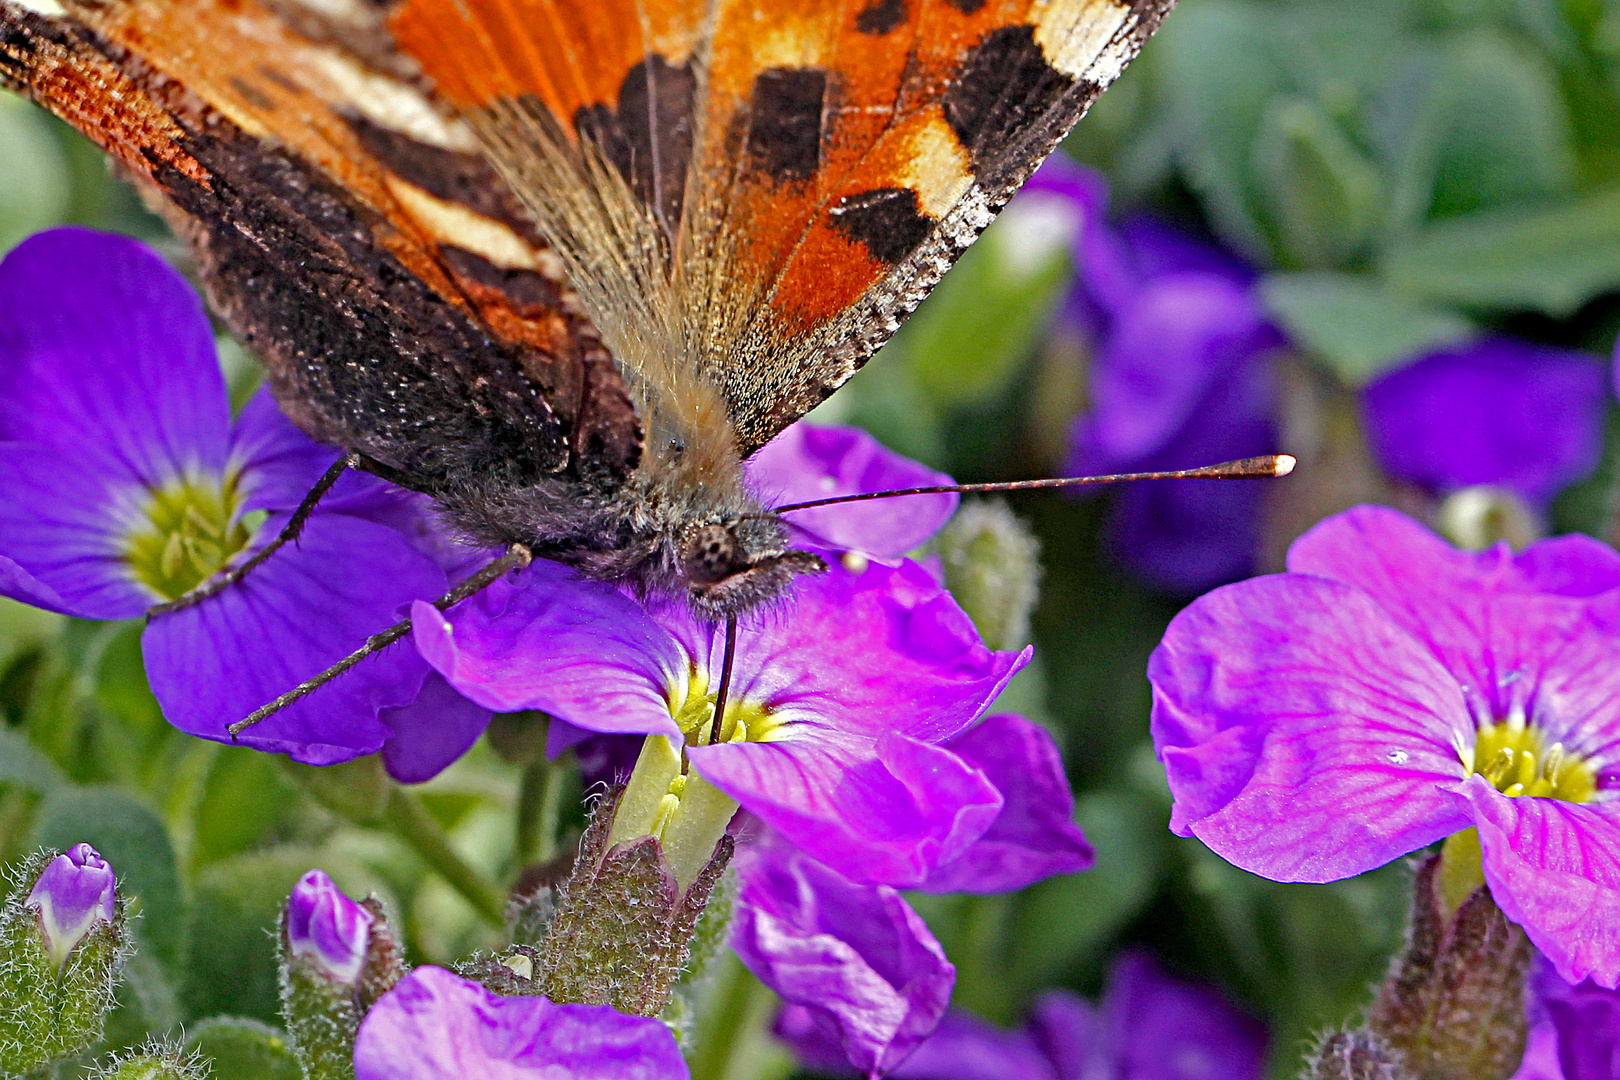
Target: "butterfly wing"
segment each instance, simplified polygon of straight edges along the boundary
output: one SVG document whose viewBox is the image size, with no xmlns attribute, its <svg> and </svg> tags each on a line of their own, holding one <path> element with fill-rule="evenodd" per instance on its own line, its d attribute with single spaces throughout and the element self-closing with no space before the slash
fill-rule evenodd
<svg viewBox="0 0 1620 1080">
<path fill-rule="evenodd" d="M 738 452 L 750 453 L 841 385 L 884 342 L 1139 48 L 1174 0 L 404 0 L 388 18 L 397 41 L 460 110 L 559 252 L 611 347 L 648 389 L 652 407 L 677 414 L 672 437 L 684 445 L 703 439 L 716 409 L 725 409 Z"/>
<path fill-rule="evenodd" d="M 374 19 L 327 20 L 311 10 L 195 0 L 100 0 L 52 17 L 0 1 L 0 83 L 30 96 L 93 138 L 131 174 L 194 247 L 215 307 L 265 360 L 284 407 L 311 434 L 372 455 L 433 490 L 495 460 L 516 473 L 543 476 L 630 473 L 640 453 L 638 422 L 615 367 L 589 322 L 573 307 L 559 264 L 463 127 L 442 118 L 436 105 L 399 65 Z"/>
</svg>

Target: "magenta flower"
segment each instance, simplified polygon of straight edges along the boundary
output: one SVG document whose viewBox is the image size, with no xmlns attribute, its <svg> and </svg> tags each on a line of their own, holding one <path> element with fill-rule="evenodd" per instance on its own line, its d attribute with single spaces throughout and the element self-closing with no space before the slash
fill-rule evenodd
<svg viewBox="0 0 1620 1080">
<path fill-rule="evenodd" d="M 0 594 L 85 619 L 129 619 L 178 596 L 246 556 L 272 536 L 338 453 L 299 434 L 261 393 L 233 423 L 207 317 L 191 287 L 157 255 L 134 241 L 79 229 L 58 229 L 23 242 L 0 265 Z M 149 679 L 170 723 L 194 736 L 224 740 L 226 726 L 337 659 L 394 619 L 401 604 L 445 592 L 455 555 L 431 537 L 424 501 L 361 475 L 344 478 L 310 519 L 297 548 L 286 547 L 244 582 L 194 607 L 152 619 L 142 640 Z M 245 733 L 242 742 L 313 764 L 331 764 L 381 750 L 396 778 L 425 780 L 458 756 L 480 734 L 489 714 L 457 696 L 408 648 L 396 648 Z"/>
<path fill-rule="evenodd" d="M 606 1006 L 555 1004 L 543 996 L 500 997 L 439 967 L 418 967 L 372 1007 L 359 1028 L 354 1054 L 355 1080 L 443 1080 L 448 1077 L 477 1077 L 492 1080 L 684 1080 L 690 1075 L 670 1029 L 658 1019 L 624 1015 Z"/>
<path fill-rule="evenodd" d="M 1543 508 L 1563 487 L 1592 473 L 1601 456 L 1603 421 L 1609 391 L 1603 362 L 1588 354 L 1494 336 L 1465 346 L 1426 354 L 1368 384 L 1361 397 L 1369 442 L 1387 474 L 1439 493 L 1467 485 L 1488 484 L 1508 488 L 1534 507 Z"/>
<path fill-rule="evenodd" d="M 921 918 L 892 887 L 856 884 L 779 840 L 768 838 L 744 846 L 739 857 L 741 883 L 730 941 L 742 962 L 791 1007 L 816 1040 L 835 1049 L 838 1063 L 873 1077 L 890 1074 L 934 1029 L 947 1009 L 956 971 Z"/>
<path fill-rule="evenodd" d="M 48 862 L 24 901 L 24 907 L 33 909 L 37 915 L 47 954 L 58 967 L 65 963 L 72 951 L 98 923 L 113 923 L 116 911 L 116 878 L 110 866 L 94 848 L 82 842 Z"/>
<path fill-rule="evenodd" d="M 948 1012 L 933 1034 L 888 1075 L 899 1080 L 1258 1080 L 1262 1073 L 1266 1040 L 1261 1025 L 1233 1008 L 1216 991 L 1168 976 L 1147 956 L 1131 954 L 1116 962 L 1104 999 L 1097 1009 L 1067 991 L 1043 994 L 1023 1030 L 1007 1031 L 962 1012 Z M 789 1002 L 780 1013 L 775 1030 L 809 1068 L 835 1074 L 849 1074 L 850 1065 L 807 1007 Z"/>
<path fill-rule="evenodd" d="M 1016 891 L 1053 875 L 1079 873 L 1094 865 L 1094 851 L 1073 818 L 1074 802 L 1057 745 L 1044 727 L 1016 714 L 1000 714 L 987 717 L 945 744 L 946 749 L 980 772 L 1002 794 L 1002 807 L 992 824 L 961 854 L 938 865 L 918 887 L 934 893 L 961 892 L 988 894 Z"/>
<path fill-rule="evenodd" d="M 946 1013 L 955 972 L 924 923 L 892 887 L 854 882 L 803 854 L 769 830 L 741 845 L 739 859 L 741 883 L 731 943 L 747 967 L 795 1010 L 803 1025 L 818 1032 L 817 1038 L 837 1050 L 838 1060 L 874 1075 L 888 1072 L 912 1053 Z M 994 823 L 960 855 L 936 868 L 921 887 L 929 891 L 1005 892 L 1019 889 L 1053 874 L 1082 871 L 1092 864 L 1092 850 L 1072 818 L 1073 802 L 1053 740 L 1040 726 L 1018 715 L 994 715 L 945 745 L 998 786 L 1005 801 Z"/>
<path fill-rule="evenodd" d="M 1456 551 L 1415 522 L 1386 508 L 1361 507 L 1326 520 L 1294 543 L 1285 573 L 1228 586 L 1197 600 L 1174 620 L 1148 666 L 1154 693 L 1153 736 L 1174 796 L 1172 830 L 1197 837 L 1235 865 L 1276 880 L 1322 882 L 1353 876 L 1462 830 L 1477 828 L 1485 878 L 1498 904 L 1571 981 L 1590 978 L 1610 988 L 1620 980 L 1620 669 L 1613 661 L 1620 637 L 1620 554 L 1580 535 L 1543 541 L 1516 556 L 1504 546 L 1479 554 Z"/>
<path fill-rule="evenodd" d="M 293 958 L 304 957 L 323 975 L 338 982 L 351 984 L 358 980 L 365 965 L 375 915 L 340 891 L 325 872 L 312 868 L 292 888 L 285 911 L 285 929 L 288 950 Z"/>
<path fill-rule="evenodd" d="M 970 621 L 933 577 L 915 563 L 871 563 L 858 573 L 841 567 L 800 582 L 791 603 L 753 618 L 740 628 L 727 719 L 728 739 L 713 745 L 694 738 L 685 751 L 698 773 L 814 857 L 857 881 L 913 885 L 979 838 L 1001 809 L 1001 795 L 980 772 L 939 744 L 965 730 L 1027 660 L 1028 653 L 994 653 L 981 643 Z M 682 606 L 647 609 L 611 588 L 580 581 L 560 565 L 537 562 L 511 582 L 501 581 L 444 617 L 425 603 L 414 608 L 419 651 L 463 694 L 496 712 L 536 708 L 593 731 L 666 735 L 681 740 L 706 721 L 722 663 L 723 632 L 696 624 Z"/>
<path fill-rule="evenodd" d="M 952 478 L 885 449 L 875 438 L 860 429 L 848 427 L 819 427 L 801 422 L 787 428 L 746 462 L 746 474 L 767 505 L 783 506 L 841 495 L 953 484 Z M 858 550 L 877 557 L 898 558 L 925 543 L 955 512 L 960 496 L 946 492 L 807 509 L 783 515 L 801 544 L 822 549 Z"/>
</svg>

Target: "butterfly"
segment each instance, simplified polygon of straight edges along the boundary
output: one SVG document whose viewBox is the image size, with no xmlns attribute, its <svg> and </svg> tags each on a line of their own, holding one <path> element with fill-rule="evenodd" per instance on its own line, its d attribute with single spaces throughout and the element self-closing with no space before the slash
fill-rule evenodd
<svg viewBox="0 0 1620 1080">
<path fill-rule="evenodd" d="M 0 80 L 64 118 L 110 153 L 192 248 L 214 309 L 265 364 L 277 401 L 306 433 L 351 451 L 349 461 L 434 498 L 468 540 L 524 549 L 645 592 L 683 593 L 700 617 L 731 620 L 782 594 L 795 575 L 820 567 L 744 484 L 742 461 L 849 379 L 902 322 L 1138 50 L 1174 0 L 63 0 L 0 0 Z"/>
</svg>

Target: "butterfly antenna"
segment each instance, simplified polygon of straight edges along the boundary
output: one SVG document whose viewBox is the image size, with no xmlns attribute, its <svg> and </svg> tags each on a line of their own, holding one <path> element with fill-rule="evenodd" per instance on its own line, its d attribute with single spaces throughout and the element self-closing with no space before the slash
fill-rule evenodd
<svg viewBox="0 0 1620 1080">
<path fill-rule="evenodd" d="M 369 638 L 356 650 L 323 671 L 283 694 L 227 728 L 233 743 L 243 731 L 292 704 L 341 675 L 364 659 L 402 638 L 412 630 L 412 619 L 406 618 Z M 523 544 L 513 544 L 503 556 L 491 562 L 432 603 L 435 608 L 444 611 L 483 590 L 510 570 L 526 568 L 532 560 L 532 552 Z"/>
<path fill-rule="evenodd" d="M 1193 469 L 987 483 L 941 485 L 837 496 L 772 508 L 773 515 L 829 505 L 924 494 L 990 492 L 1086 486 L 1144 480 L 1179 479 L 1246 479 L 1279 477 L 1291 474 L 1297 459 L 1288 453 L 1253 457 Z"/>
<path fill-rule="evenodd" d="M 720 682 L 716 698 L 714 717 L 712 722 L 708 740 L 708 745 L 713 745 L 719 741 L 728 697 L 736 648 L 737 622 L 736 615 L 727 618 L 725 642 Z"/>
</svg>

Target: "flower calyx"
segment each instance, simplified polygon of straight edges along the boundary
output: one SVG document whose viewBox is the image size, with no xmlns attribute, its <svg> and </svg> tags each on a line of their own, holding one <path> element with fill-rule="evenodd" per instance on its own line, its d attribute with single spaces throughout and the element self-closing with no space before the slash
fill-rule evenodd
<svg viewBox="0 0 1620 1080">
<path fill-rule="evenodd" d="M 1406 945 L 1385 980 L 1367 1017 L 1366 1030 L 1399 1055 L 1410 1075 L 1428 1080 L 1504 1080 L 1513 1075 L 1522 1060 L 1526 1039 L 1525 982 L 1534 951 L 1522 929 L 1507 920 L 1484 885 L 1474 889 L 1453 913 L 1442 900 L 1441 856 L 1432 853 L 1420 862 L 1413 876 L 1413 898 Z"/>
</svg>

